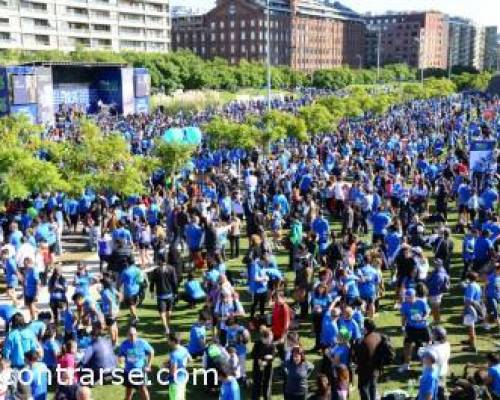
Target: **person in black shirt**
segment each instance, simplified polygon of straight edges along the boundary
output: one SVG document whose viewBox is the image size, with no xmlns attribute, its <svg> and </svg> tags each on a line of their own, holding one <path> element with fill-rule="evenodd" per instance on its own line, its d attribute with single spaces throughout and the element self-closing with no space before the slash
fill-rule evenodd
<svg viewBox="0 0 500 400">
<path fill-rule="evenodd" d="M 252 352 L 253 362 L 253 377 L 252 400 L 257 400 L 261 398 L 261 396 L 266 400 L 271 399 L 271 393 L 273 369 L 272 363 L 277 349 L 273 343 L 273 338 L 272 331 L 263 326 L 260 332 L 261 336 L 260 339 L 255 342 Z"/>
<path fill-rule="evenodd" d="M 178 291 L 178 281 L 175 269 L 170 265 L 165 263 L 164 260 L 160 260 L 160 264 L 152 273 L 150 279 L 150 291 L 152 295 L 156 289 L 157 305 L 166 335 L 170 334 L 169 324 L 170 318 Z"/>
</svg>

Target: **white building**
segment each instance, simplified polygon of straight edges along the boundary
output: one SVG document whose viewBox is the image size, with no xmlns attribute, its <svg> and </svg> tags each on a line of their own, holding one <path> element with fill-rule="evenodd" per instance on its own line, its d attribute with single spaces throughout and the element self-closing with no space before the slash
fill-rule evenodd
<svg viewBox="0 0 500 400">
<path fill-rule="evenodd" d="M 80 46 L 87 48 L 118 51 L 124 50 L 145 51 L 170 51 L 170 17 L 169 0 L 4 0 L 0 0 L 0 49 L 53 50 L 71 51 Z"/>
</svg>

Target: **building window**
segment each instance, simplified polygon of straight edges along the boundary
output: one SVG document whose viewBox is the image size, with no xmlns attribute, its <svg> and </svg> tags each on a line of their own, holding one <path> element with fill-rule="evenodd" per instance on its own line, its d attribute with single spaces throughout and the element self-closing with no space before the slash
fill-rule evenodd
<svg viewBox="0 0 500 400">
<path fill-rule="evenodd" d="M 224 21 L 220 21 L 219 25 L 220 29 L 224 29 L 225 23 L 224 25 Z"/>
<path fill-rule="evenodd" d="M 230 28 L 234 28 L 235 26 L 235 22 L 236 21 L 232 20 L 230 22 Z"/>
<path fill-rule="evenodd" d="M 35 35 L 35 40 L 36 44 L 43 45 L 47 46 L 50 45 L 50 39 L 48 35 Z"/>
<path fill-rule="evenodd" d="M 243 31 L 241 33 L 241 40 L 245 40 L 246 38 L 246 33 L 247 32 Z"/>
<path fill-rule="evenodd" d="M 253 30 L 250 35 L 250 39 L 253 40 L 255 40 L 255 33 Z"/>
<path fill-rule="evenodd" d="M 220 34 L 220 40 L 223 41 L 225 40 L 225 35 L 222 31 Z"/>
<path fill-rule="evenodd" d="M 241 28 L 245 28 L 246 24 L 245 20 L 241 20 L 240 23 Z"/>
<path fill-rule="evenodd" d="M 215 29 L 216 25 L 215 22 L 211 22 L 210 27 L 212 28 L 210 29 Z"/>
<path fill-rule="evenodd" d="M 215 33 L 212 33 L 211 36 L 211 42 L 215 42 L 216 38 L 216 37 Z"/>
<path fill-rule="evenodd" d="M 254 27 L 255 25 L 255 20 L 253 19 L 251 19 L 250 23 L 251 27 Z"/>
<path fill-rule="evenodd" d="M 230 33 L 230 40 L 233 41 L 235 40 L 235 32 L 233 31 L 231 32 Z"/>
<path fill-rule="evenodd" d="M 246 53 L 247 49 L 246 51 L 246 46 L 245 45 L 241 45 L 241 52 L 242 54 Z"/>
</svg>

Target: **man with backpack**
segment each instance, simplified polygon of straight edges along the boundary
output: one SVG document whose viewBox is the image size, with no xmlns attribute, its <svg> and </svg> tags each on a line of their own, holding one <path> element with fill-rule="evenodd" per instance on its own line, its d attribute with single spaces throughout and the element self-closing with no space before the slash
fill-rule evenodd
<svg viewBox="0 0 500 400">
<path fill-rule="evenodd" d="M 395 352 L 388 338 L 377 332 L 375 323 L 369 319 L 365 319 L 364 324 L 364 330 L 365 334 L 363 338 L 354 348 L 354 355 L 357 366 L 358 380 L 358 387 L 361 400 L 376 400 L 377 388 L 377 381 L 380 374 L 384 367 L 394 361 L 395 356 Z"/>
</svg>

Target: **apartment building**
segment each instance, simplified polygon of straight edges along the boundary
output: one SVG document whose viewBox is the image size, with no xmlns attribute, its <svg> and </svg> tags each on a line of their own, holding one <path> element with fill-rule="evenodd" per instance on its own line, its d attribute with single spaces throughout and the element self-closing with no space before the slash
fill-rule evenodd
<svg viewBox="0 0 500 400">
<path fill-rule="evenodd" d="M 44 0 L 0 0 L 0 49 L 53 50 L 71 51 L 78 47 L 103 50 L 166 51 L 170 50 L 170 19 L 169 0 Z"/>
<path fill-rule="evenodd" d="M 486 26 L 485 29 L 485 43 L 484 64 L 484 68 L 489 69 L 494 69 L 498 70 L 499 60 L 499 49 L 500 51 L 498 30 L 497 26 Z"/>
<path fill-rule="evenodd" d="M 309 71 L 321 68 L 329 68 L 345 65 L 358 66 L 364 50 L 364 22 L 360 15 L 336 2 L 325 0 L 270 0 L 269 28 L 270 60 L 273 65 L 287 65 L 299 70 Z M 238 64 L 241 60 L 258 61 L 265 61 L 267 56 L 267 38 L 268 32 L 266 0 L 219 0 L 214 8 L 206 13 L 172 13 L 172 46 L 173 50 L 190 49 L 201 57 L 208 59 L 219 57 L 226 58 L 231 64 Z"/>
<path fill-rule="evenodd" d="M 436 11 L 428 11 L 425 12 L 389 13 L 381 15 L 369 15 L 365 16 L 366 26 L 366 61 L 368 65 L 373 66 L 377 64 L 377 54 L 380 54 L 380 64 L 397 63 L 404 63 L 417 68 L 446 68 L 448 61 L 448 21 L 445 15 Z"/>
</svg>

